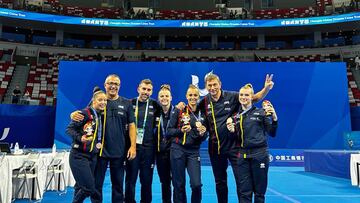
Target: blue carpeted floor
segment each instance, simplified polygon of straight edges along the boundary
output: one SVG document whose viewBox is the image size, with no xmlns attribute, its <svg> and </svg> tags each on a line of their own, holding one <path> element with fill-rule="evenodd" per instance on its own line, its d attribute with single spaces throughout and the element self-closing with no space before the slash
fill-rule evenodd
<svg viewBox="0 0 360 203">
<path fill-rule="evenodd" d="M 326 176 L 305 172 L 303 168 L 295 167 L 271 167 L 269 173 L 269 183 L 266 195 L 266 202 L 291 202 L 295 203 L 299 202 L 320 203 L 360 203 L 360 188 L 351 186 L 350 180 Z M 217 202 L 216 197 L 213 174 L 210 166 L 202 166 L 203 198 L 202 202 L 207 203 Z M 71 202 L 73 194 L 73 189 L 69 187 L 67 194 L 60 196 L 55 192 L 45 192 L 42 202 L 67 203 Z M 236 187 L 230 166 L 228 170 L 229 172 L 228 182 L 229 190 L 229 203 L 237 203 Z M 161 192 L 159 178 L 155 169 L 153 185 L 153 203 L 161 203 Z M 103 188 L 104 196 L 104 202 L 111 202 L 111 184 L 108 175 Z M 140 199 L 140 186 L 138 182 L 137 187 L 136 196 L 138 203 Z M 187 189 L 188 199 L 190 198 L 191 190 L 187 181 Z M 18 200 L 17 203 L 24 202 L 26 200 Z M 88 199 L 86 202 L 90 202 Z"/>
</svg>

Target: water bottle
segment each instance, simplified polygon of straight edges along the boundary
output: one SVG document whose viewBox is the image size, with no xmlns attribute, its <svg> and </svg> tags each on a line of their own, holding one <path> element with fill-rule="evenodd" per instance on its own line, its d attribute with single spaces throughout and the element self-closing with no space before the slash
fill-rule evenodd
<svg viewBox="0 0 360 203">
<path fill-rule="evenodd" d="M 14 148 L 14 152 L 17 153 L 18 153 L 19 149 L 19 145 L 17 141 Z"/>
<path fill-rule="evenodd" d="M 52 147 L 52 154 L 55 155 L 56 153 L 56 144 L 54 143 Z"/>
</svg>

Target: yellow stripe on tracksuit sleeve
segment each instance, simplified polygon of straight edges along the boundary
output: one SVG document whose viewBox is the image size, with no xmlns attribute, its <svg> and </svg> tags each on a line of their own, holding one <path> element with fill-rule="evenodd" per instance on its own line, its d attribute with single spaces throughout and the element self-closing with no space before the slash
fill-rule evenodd
<svg viewBox="0 0 360 203">
<path fill-rule="evenodd" d="M 157 145 L 159 145 L 157 147 L 159 153 L 160 151 L 160 129 L 161 125 L 160 120 L 159 118 L 158 127 L 158 141 Z"/>
<path fill-rule="evenodd" d="M 186 139 L 186 137 L 187 133 L 185 131 L 183 138 L 182 146 L 183 145 L 185 145 Z"/>
<path fill-rule="evenodd" d="M 106 111 L 106 107 L 105 105 L 104 112 L 104 121 L 103 125 L 102 138 L 102 145 L 100 151 L 100 156 L 102 156 L 103 149 L 104 147 L 105 133 L 106 120 L 107 116 L 106 117 L 107 113 L 106 115 L 107 109 Z"/>
<path fill-rule="evenodd" d="M 243 121 L 243 115 L 240 115 L 240 120 L 239 124 L 240 126 L 241 140 L 241 147 L 244 147 L 244 136 Z"/>
<path fill-rule="evenodd" d="M 220 154 L 220 142 L 217 130 L 216 120 L 215 118 L 213 104 L 214 103 L 210 102 L 212 114 L 212 116 L 214 123 L 215 132 L 218 144 L 218 154 Z"/>
<path fill-rule="evenodd" d="M 94 136 L 91 144 L 90 151 L 91 152 L 92 152 L 94 145 L 95 139 L 96 141 L 98 126 L 98 120 L 96 120 L 96 124 Z"/>
</svg>

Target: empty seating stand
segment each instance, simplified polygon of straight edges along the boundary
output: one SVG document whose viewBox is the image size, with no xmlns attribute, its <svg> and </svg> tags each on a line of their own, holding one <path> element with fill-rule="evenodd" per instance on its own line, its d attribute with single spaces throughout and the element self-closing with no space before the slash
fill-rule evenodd
<svg viewBox="0 0 360 203">
<path fill-rule="evenodd" d="M 81 48 L 85 46 L 85 42 L 84 40 L 76 39 L 64 39 L 64 46 L 71 47 L 76 47 Z"/>
<path fill-rule="evenodd" d="M 296 49 L 297 48 L 310 48 L 314 47 L 314 40 L 294 40 L 292 46 L 294 46 L 292 47 Z"/>
<path fill-rule="evenodd" d="M 235 58 L 231 57 L 214 57 L 216 56 L 210 57 L 206 56 L 196 57 L 183 57 L 175 56 L 169 57 L 167 56 L 163 57 L 153 56 L 149 56 L 145 58 L 145 61 L 158 62 L 233 62 Z"/>
<path fill-rule="evenodd" d="M 51 37 L 39 36 L 34 35 L 33 38 L 33 42 L 32 42 L 33 44 L 48 45 L 56 45 L 56 39 L 55 37 Z"/>
<path fill-rule="evenodd" d="M 93 40 L 95 41 L 91 41 L 91 46 L 92 48 L 96 48 L 111 49 L 112 47 L 112 42 L 110 41 L 97 41 Z"/>
<path fill-rule="evenodd" d="M 360 92 L 358 87 L 355 81 L 353 74 L 349 68 L 347 70 L 348 85 L 348 89 L 349 101 L 351 106 L 360 106 Z"/>
<path fill-rule="evenodd" d="M 233 42 L 218 42 L 218 49 L 227 50 L 231 50 L 235 49 L 235 43 Z"/>
<path fill-rule="evenodd" d="M 311 55 L 306 55 L 288 56 L 266 56 L 264 57 L 260 56 L 261 61 L 264 62 L 331 62 L 330 55 L 328 54 L 326 55 L 315 54 Z"/>
<path fill-rule="evenodd" d="M 255 10 L 253 13 L 255 19 L 266 19 L 285 18 L 300 18 L 314 16 L 316 13 L 316 9 L 312 7 L 308 7 L 306 8 L 299 8 L 279 9 L 273 9 L 259 10 Z"/>
<path fill-rule="evenodd" d="M 160 10 L 162 11 L 157 11 L 155 15 L 155 19 L 162 19 L 169 20 L 182 19 L 187 20 L 196 19 L 201 20 L 218 19 L 222 19 L 222 17 L 219 11 L 199 10 Z"/>
<path fill-rule="evenodd" d="M 331 46 L 345 46 L 345 41 L 344 37 L 338 37 L 336 38 L 328 38 L 322 39 L 322 45 L 326 47 Z"/>
<path fill-rule="evenodd" d="M 6 93 L 14 71 L 15 66 L 15 62 L 4 61 L 0 61 L 0 102 L 2 101 Z M 1 55 L 3 51 L 0 51 L 0 55 Z"/>
<path fill-rule="evenodd" d="M 2 32 L 2 39 L 7 41 L 14 42 L 18 42 L 25 43 L 25 34 L 12 33 Z"/>
<path fill-rule="evenodd" d="M 39 100 L 41 105 L 53 105 L 56 101 L 56 97 L 58 81 L 58 68 L 57 63 L 54 57 L 49 55 L 48 64 L 37 64 L 31 66 L 26 87 L 26 91 L 28 91 L 32 99 Z"/>
</svg>

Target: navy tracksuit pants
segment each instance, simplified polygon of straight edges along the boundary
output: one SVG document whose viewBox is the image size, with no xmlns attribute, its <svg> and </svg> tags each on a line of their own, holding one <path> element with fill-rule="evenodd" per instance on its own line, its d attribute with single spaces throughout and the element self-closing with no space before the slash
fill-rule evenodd
<svg viewBox="0 0 360 203">
<path fill-rule="evenodd" d="M 268 179 L 269 157 L 267 150 L 261 150 L 254 153 L 248 153 L 245 159 L 242 153 L 239 159 L 240 178 L 241 182 L 240 193 L 240 201 L 243 203 L 252 203 L 252 197 L 254 194 L 254 203 L 261 203 L 265 202 L 265 195 L 267 187 Z"/>
<path fill-rule="evenodd" d="M 141 198 L 140 202 L 144 203 L 148 203 L 152 202 L 152 183 L 154 166 L 155 158 L 155 149 L 151 147 L 152 148 L 146 148 L 139 145 L 137 147 L 137 153 L 135 159 L 131 160 L 132 161 L 127 161 L 126 166 L 126 176 L 125 180 L 126 184 L 125 191 L 125 203 L 135 203 L 135 192 L 136 182 L 139 174 L 141 186 Z"/>
<path fill-rule="evenodd" d="M 236 150 L 230 150 L 228 151 L 220 154 L 214 153 L 210 153 L 209 151 L 210 157 L 210 159 L 214 176 L 215 178 L 217 198 L 218 199 L 218 203 L 228 203 L 228 197 L 227 174 L 228 162 L 229 160 L 233 171 L 237 189 L 237 193 L 239 201 L 240 203 L 240 193 L 241 183 L 240 181 L 241 177 L 241 173 L 239 167 L 238 161 L 239 157 L 239 152 Z"/>
<path fill-rule="evenodd" d="M 80 152 L 75 149 L 72 149 L 69 158 L 69 162 L 71 170 L 76 181 L 74 188 L 74 194 L 73 203 L 82 203 L 86 198 L 90 196 L 93 198 L 98 198 L 99 195 L 95 188 L 95 181 L 94 172 L 96 164 L 97 156 L 96 154 L 91 154 Z"/>
<path fill-rule="evenodd" d="M 171 173 L 170 154 L 170 150 L 163 152 L 157 152 L 156 155 L 156 164 L 159 177 L 161 183 L 162 193 L 162 202 L 165 203 L 171 203 Z"/>
<path fill-rule="evenodd" d="M 187 169 L 190 179 L 190 185 L 192 190 L 191 201 L 193 203 L 200 203 L 202 198 L 202 194 L 201 189 L 202 186 L 201 181 L 201 175 L 200 160 L 199 149 L 189 149 L 185 150 L 183 149 L 171 148 L 170 152 L 171 166 L 172 178 L 174 189 L 174 194 L 173 199 L 174 203 L 187 203 L 185 184 L 186 183 L 185 178 L 186 177 L 185 170 Z"/>
<path fill-rule="evenodd" d="M 112 203 L 123 203 L 124 199 L 123 194 L 123 190 L 124 168 L 124 158 L 112 158 L 98 157 L 95 173 L 95 185 L 96 189 L 100 195 L 99 198 L 92 198 L 92 202 L 101 203 L 103 199 L 102 196 L 102 190 L 104 181 L 108 167 L 109 164 L 110 168 L 110 174 L 112 189 Z"/>
</svg>

